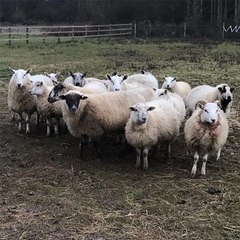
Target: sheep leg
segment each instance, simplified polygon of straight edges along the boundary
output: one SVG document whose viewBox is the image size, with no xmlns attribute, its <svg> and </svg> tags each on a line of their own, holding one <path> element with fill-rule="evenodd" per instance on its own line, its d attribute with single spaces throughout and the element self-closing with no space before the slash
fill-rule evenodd
<svg viewBox="0 0 240 240">
<path fill-rule="evenodd" d="M 55 135 L 59 135 L 59 118 L 55 118 L 54 127 L 54 131 Z"/>
<path fill-rule="evenodd" d="M 100 161 L 101 159 L 101 152 L 99 142 L 95 141 L 93 142 L 93 146 L 94 146 L 96 150 L 96 154 L 97 158 L 96 157 L 97 161 Z"/>
<path fill-rule="evenodd" d="M 50 119 L 48 118 L 46 118 L 47 129 L 47 133 L 46 136 L 50 136 L 50 125 L 51 127 Z"/>
<path fill-rule="evenodd" d="M 30 125 L 29 127 L 30 123 L 31 114 L 27 114 L 26 117 L 26 132 L 27 134 L 30 133 Z"/>
<path fill-rule="evenodd" d="M 137 148 L 136 147 L 137 157 L 135 166 L 137 169 L 140 168 L 141 162 L 141 149 Z"/>
<path fill-rule="evenodd" d="M 199 159 L 199 155 L 198 152 L 195 152 L 194 155 L 194 163 L 191 171 L 191 175 L 194 177 L 196 173 L 197 169 L 197 163 Z"/>
<path fill-rule="evenodd" d="M 206 175 L 206 165 L 208 157 L 208 154 L 205 154 L 203 157 L 203 161 L 201 171 L 201 175 L 204 176 Z"/>
<path fill-rule="evenodd" d="M 221 153 L 221 148 L 220 148 L 217 153 L 216 161 L 219 160 Z"/>
<path fill-rule="evenodd" d="M 22 122 L 23 120 L 22 113 L 18 113 L 18 131 L 21 132 L 22 130 Z"/>
<path fill-rule="evenodd" d="M 15 112 L 13 112 L 11 117 L 11 121 L 15 121 Z"/>
<path fill-rule="evenodd" d="M 147 171 L 148 167 L 148 156 L 149 148 L 144 148 L 143 153 L 143 170 Z"/>
<path fill-rule="evenodd" d="M 35 126 L 39 126 L 39 121 L 40 115 L 38 111 L 36 112 L 35 125 Z"/>
</svg>

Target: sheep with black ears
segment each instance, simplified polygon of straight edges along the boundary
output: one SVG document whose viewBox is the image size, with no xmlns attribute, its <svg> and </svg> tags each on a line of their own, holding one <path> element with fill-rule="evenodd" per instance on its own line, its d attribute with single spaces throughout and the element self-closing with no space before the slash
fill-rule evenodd
<svg viewBox="0 0 240 240">
<path fill-rule="evenodd" d="M 32 96 L 28 93 L 31 87 L 30 76 L 31 69 L 26 70 L 20 69 L 16 70 L 12 69 L 10 70 L 14 73 L 13 74 L 10 80 L 8 90 L 8 104 L 9 110 L 13 111 L 13 112 L 18 114 L 18 131 L 21 131 L 22 129 L 23 113 L 27 114 L 26 115 L 26 133 L 30 133 L 30 126 L 29 128 L 30 119 L 32 114 L 37 111 L 36 96 Z M 36 123 L 38 123 L 38 116 L 36 120 Z"/>
<path fill-rule="evenodd" d="M 171 90 L 175 93 L 181 96 L 184 101 L 185 102 L 186 102 L 186 98 L 188 94 L 191 90 L 191 86 L 187 83 L 183 81 L 178 81 L 177 82 L 176 77 L 172 77 L 168 76 L 170 77 L 164 77 L 164 81 L 161 88 Z"/>
<path fill-rule="evenodd" d="M 203 155 L 203 161 L 201 171 L 201 175 L 204 176 L 206 175 L 206 165 L 208 157 L 211 152 L 216 152 L 217 154 L 216 160 L 220 159 L 221 150 L 227 139 L 229 130 L 228 122 L 225 115 L 216 103 L 209 103 L 205 101 L 200 101 L 196 103 L 196 109 L 191 116 L 186 122 L 184 130 L 187 148 L 194 156 L 194 163 L 191 172 L 192 176 L 195 176 L 197 169 L 197 163 L 199 159 L 199 154 Z"/>
<path fill-rule="evenodd" d="M 227 84 L 223 83 L 224 84 L 220 84 L 215 87 L 213 87 L 209 85 L 204 85 L 198 86 L 192 89 L 187 96 L 186 100 L 186 104 L 188 115 L 190 116 L 193 111 L 194 111 L 196 103 L 200 100 L 204 100 L 208 102 L 213 102 L 217 100 L 221 101 L 220 102 L 219 104 L 224 112 L 227 116 L 230 112 L 230 109 L 232 105 L 234 88 L 228 86 Z"/>
<path fill-rule="evenodd" d="M 143 169 L 146 170 L 148 169 L 148 153 L 151 148 L 156 145 L 163 142 L 167 142 L 169 146 L 168 149 L 169 149 L 168 153 L 170 153 L 170 145 L 179 134 L 180 122 L 176 109 L 172 106 L 166 105 L 163 104 L 161 107 L 157 107 L 158 103 L 155 104 L 156 100 L 151 102 L 143 103 L 139 103 L 135 105 L 130 107 L 131 113 L 130 119 L 128 121 L 125 128 L 125 133 L 126 139 L 128 143 L 136 148 L 137 153 L 136 168 L 139 168 L 141 163 L 141 156 L 143 156 Z"/>
<path fill-rule="evenodd" d="M 30 94 L 32 95 L 36 95 L 37 97 L 37 109 L 40 114 L 45 118 L 46 118 L 47 128 L 47 136 L 50 136 L 51 119 L 55 119 L 54 125 L 54 129 L 55 135 L 59 135 L 59 123 L 61 116 L 62 118 L 62 113 L 61 106 L 62 108 L 61 102 L 54 102 L 53 104 L 48 102 L 48 97 L 50 90 L 51 92 L 52 87 L 48 87 L 44 82 L 45 81 L 38 81 L 34 82 L 32 87 L 30 90 Z"/>
<path fill-rule="evenodd" d="M 82 94 L 77 91 L 70 91 L 63 95 L 58 98 L 64 100 L 62 110 L 63 118 L 70 132 L 73 136 L 81 138 L 83 134 L 86 135 L 95 140 L 96 140 L 95 145 L 97 149 L 97 158 L 100 159 L 101 155 L 100 151 L 99 144 L 100 137 L 107 133 L 111 133 L 117 131 L 123 131 L 127 121 L 128 121 L 130 114 L 128 107 L 138 102 L 143 102 L 145 101 L 144 97 L 136 93 L 132 92 L 110 92 L 105 94 L 87 95 Z"/>
</svg>

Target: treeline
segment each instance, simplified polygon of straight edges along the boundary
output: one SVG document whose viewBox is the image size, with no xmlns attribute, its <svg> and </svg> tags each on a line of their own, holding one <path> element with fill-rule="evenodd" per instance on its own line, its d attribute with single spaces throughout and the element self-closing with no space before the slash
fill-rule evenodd
<svg viewBox="0 0 240 240">
<path fill-rule="evenodd" d="M 148 20 L 152 22 L 157 22 L 177 24 L 184 22 L 199 23 L 203 22 L 207 23 L 222 24 L 222 22 L 239 24 L 240 8 L 240 0 L 0 0 L 0 25 L 17 24 L 25 24 L 29 25 L 46 24 L 71 24 L 84 23 L 95 24 L 122 23 L 136 21 L 138 22 Z"/>
</svg>

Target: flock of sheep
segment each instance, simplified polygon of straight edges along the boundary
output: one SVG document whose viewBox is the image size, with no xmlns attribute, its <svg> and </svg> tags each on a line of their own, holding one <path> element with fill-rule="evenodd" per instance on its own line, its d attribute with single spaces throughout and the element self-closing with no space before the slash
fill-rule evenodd
<svg viewBox="0 0 240 240">
<path fill-rule="evenodd" d="M 141 73 L 128 76 L 116 72 L 106 76 L 107 80 L 100 80 L 96 78 L 90 78 L 79 72 L 74 73 L 70 72 L 69 76 L 62 83 L 57 80 L 59 73 L 55 73 L 40 75 L 30 75 L 31 70 L 11 70 L 13 74 L 9 82 L 8 97 L 8 107 L 13 113 L 13 120 L 18 115 L 18 130 L 22 132 L 23 114 L 26 114 L 26 133 L 30 132 L 29 122 L 32 114 L 36 111 L 36 125 L 39 125 L 39 116 L 46 121 L 48 137 L 50 135 L 51 123 L 53 119 L 55 134 L 59 134 L 59 119 L 63 119 L 72 135 L 81 139 L 80 148 L 82 153 L 83 142 L 92 139 L 97 152 L 97 158 L 101 159 L 101 153 L 99 145 L 102 136 L 109 133 L 120 133 L 125 131 L 125 137 L 128 143 L 137 149 L 136 167 L 140 168 L 143 159 L 143 169 L 148 170 L 148 153 L 150 149 L 163 143 L 167 143 L 167 157 L 170 157 L 171 145 L 179 135 L 181 127 L 185 122 L 184 132 L 187 149 L 194 157 L 194 162 L 191 173 L 194 177 L 196 173 L 199 155 L 203 156 L 201 175 L 206 176 L 206 164 L 209 154 L 213 152 L 218 160 L 220 156 L 221 150 L 226 141 L 229 130 L 227 117 L 231 108 L 233 97 L 232 93 L 234 89 L 226 84 L 221 84 L 215 87 L 207 85 L 198 86 L 192 89 L 189 83 L 178 81 L 173 77 L 165 77 L 161 88 L 159 88 L 157 79 L 149 72 L 142 71 Z"/>
</svg>

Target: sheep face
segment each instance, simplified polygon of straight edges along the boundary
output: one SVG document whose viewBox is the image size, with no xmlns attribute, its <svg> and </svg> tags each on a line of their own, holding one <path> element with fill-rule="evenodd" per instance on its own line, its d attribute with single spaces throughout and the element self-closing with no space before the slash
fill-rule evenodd
<svg viewBox="0 0 240 240">
<path fill-rule="evenodd" d="M 18 70 L 10 69 L 13 73 L 12 79 L 13 78 L 16 84 L 16 87 L 20 89 L 25 85 L 28 81 L 27 75 L 30 73 L 31 69 L 28 69 L 27 71 L 20 69 Z"/>
<path fill-rule="evenodd" d="M 233 97 L 232 93 L 234 90 L 234 88 L 231 88 L 227 85 L 222 85 L 218 87 L 219 93 L 220 91 L 221 99 L 229 102 L 233 101 L 232 100 L 232 96 Z"/>
<path fill-rule="evenodd" d="M 72 75 L 73 81 L 73 85 L 83 87 L 85 84 L 86 83 L 85 80 L 86 73 L 82 73 L 78 72 L 74 73 L 70 72 L 71 77 Z"/>
<path fill-rule="evenodd" d="M 42 95 L 44 90 L 43 87 L 43 82 L 41 81 L 37 81 L 35 82 L 34 82 L 32 87 L 30 91 L 29 91 L 31 95 Z"/>
<path fill-rule="evenodd" d="M 146 123 L 149 117 L 148 112 L 153 110 L 156 108 L 152 106 L 147 106 L 147 105 L 143 103 L 139 103 L 135 105 L 128 108 L 132 111 L 131 115 L 132 121 L 136 124 L 141 125 Z"/>
<path fill-rule="evenodd" d="M 168 96 L 168 90 L 166 89 L 154 89 L 155 93 L 154 92 L 153 100 L 155 100 L 163 98 L 164 96 Z"/>
<path fill-rule="evenodd" d="M 68 107 L 68 111 L 71 113 L 76 113 L 80 105 L 80 100 L 88 99 L 86 98 L 88 97 L 77 93 L 70 93 L 65 95 L 59 96 L 60 99 L 65 100 Z"/>
<path fill-rule="evenodd" d="M 164 77 L 164 85 L 163 83 L 164 87 L 164 88 L 168 89 L 172 89 L 173 86 L 176 80 L 176 78 L 174 77 Z"/>
<path fill-rule="evenodd" d="M 58 84 L 58 78 L 57 80 L 58 76 L 59 78 L 60 72 L 55 73 L 57 74 L 53 73 L 51 73 L 47 74 L 49 73 L 44 73 L 45 75 L 49 77 L 52 81 L 54 86 Z"/>
<path fill-rule="evenodd" d="M 107 78 L 110 82 L 111 86 L 111 90 L 116 91 L 120 91 L 122 87 L 122 82 L 127 79 L 128 76 L 126 74 L 125 76 L 119 75 L 115 75 L 113 76 L 107 75 Z"/>
<path fill-rule="evenodd" d="M 59 83 L 53 87 L 48 96 L 48 102 L 52 103 L 58 100 L 61 100 L 57 97 L 59 97 L 59 95 L 61 95 L 65 94 L 66 90 L 65 92 L 66 89 L 64 85 L 65 84 Z"/>
<path fill-rule="evenodd" d="M 208 123 L 212 125 L 214 125 L 218 122 L 219 118 L 219 108 L 217 104 L 215 103 L 206 103 L 205 105 L 201 103 L 197 103 L 200 108 L 202 109 L 201 116 L 201 121 L 204 123 Z"/>
</svg>

